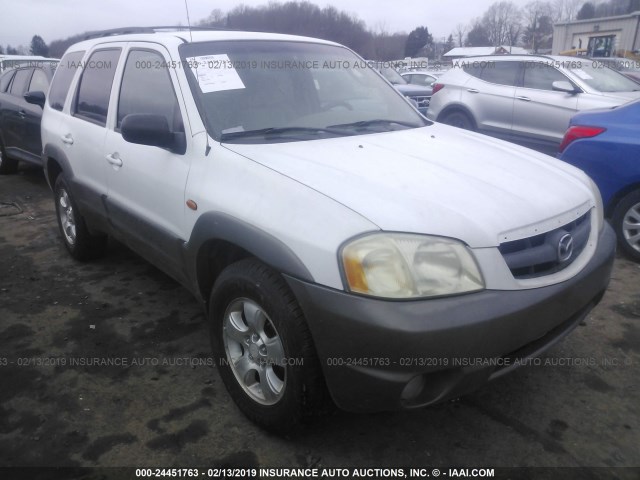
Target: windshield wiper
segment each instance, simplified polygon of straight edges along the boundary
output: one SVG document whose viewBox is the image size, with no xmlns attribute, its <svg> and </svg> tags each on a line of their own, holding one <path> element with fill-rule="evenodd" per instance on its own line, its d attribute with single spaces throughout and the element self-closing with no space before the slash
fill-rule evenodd
<svg viewBox="0 0 640 480">
<path fill-rule="evenodd" d="M 417 125 L 414 123 L 385 119 L 375 119 L 371 120 L 367 120 L 350 123 L 334 125 L 329 126 L 328 128 L 364 128 L 372 126 L 383 125 L 390 125 L 394 124 L 402 126 L 409 128 L 418 128 L 424 125 Z"/>
<path fill-rule="evenodd" d="M 301 134 L 322 134 L 327 133 L 333 135 L 344 136 L 350 134 L 342 130 L 334 128 L 298 127 L 268 127 L 270 128 L 242 131 L 236 131 L 221 134 L 221 141 L 254 137 L 262 137 L 275 136 L 300 133 Z"/>
</svg>

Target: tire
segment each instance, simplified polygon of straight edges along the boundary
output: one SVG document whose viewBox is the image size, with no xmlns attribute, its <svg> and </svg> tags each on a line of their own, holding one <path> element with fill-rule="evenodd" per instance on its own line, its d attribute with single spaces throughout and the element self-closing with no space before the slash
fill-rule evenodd
<svg viewBox="0 0 640 480">
<path fill-rule="evenodd" d="M 9 158 L 7 156 L 2 142 L 0 142 L 0 174 L 4 175 L 7 174 L 12 174 L 16 172 L 18 168 L 18 160 Z"/>
<path fill-rule="evenodd" d="M 55 181 L 54 194 L 57 220 L 64 245 L 73 258 L 83 261 L 99 258 L 105 254 L 107 245 L 107 239 L 106 235 L 94 235 L 90 234 L 84 219 L 80 214 L 76 204 L 72 196 L 66 180 L 63 174 L 60 174 Z"/>
<path fill-rule="evenodd" d="M 616 206 L 612 218 L 612 223 L 620 246 L 624 253 L 634 260 L 640 263 L 640 190 L 636 190 L 626 195 Z"/>
<path fill-rule="evenodd" d="M 226 268 L 217 279 L 211 293 L 209 315 L 212 347 L 222 379 L 231 397 L 245 416 L 267 431 L 283 434 L 296 429 L 322 412 L 328 401 L 324 381 L 311 336 L 302 312 L 296 300 L 281 276 L 255 259 L 244 259 Z"/>
<path fill-rule="evenodd" d="M 456 110 L 447 113 L 442 117 L 441 122 L 452 126 L 471 131 L 475 131 L 475 125 L 472 119 L 465 113 L 461 111 Z"/>
</svg>

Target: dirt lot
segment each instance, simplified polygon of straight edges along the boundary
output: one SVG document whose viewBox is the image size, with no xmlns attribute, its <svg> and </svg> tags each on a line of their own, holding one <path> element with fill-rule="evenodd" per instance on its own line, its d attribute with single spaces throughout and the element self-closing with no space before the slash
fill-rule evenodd
<svg viewBox="0 0 640 480">
<path fill-rule="evenodd" d="M 576 331 L 546 354 L 541 365 L 523 368 L 464 398 L 420 411 L 366 415 L 336 413 L 294 438 L 278 438 L 263 433 L 243 417 L 230 400 L 209 357 L 207 328 L 200 307 L 185 289 L 122 246 L 112 243 L 108 257 L 94 263 L 78 264 L 67 255 L 58 236 L 51 195 L 40 170 L 24 168 L 17 175 L 0 177 L 0 202 L 16 204 L 19 208 L 3 205 L 0 214 L 0 466 L 139 466 L 186 467 L 192 466 L 281 467 L 500 467 L 516 466 L 579 467 L 640 467 L 640 265 L 618 257 L 611 286 L 602 303 Z M 611 471 L 595 470 L 581 473 L 579 478 L 610 478 Z M 121 359 L 122 366 L 87 365 L 94 359 Z M 639 478 L 640 470 L 615 470 L 617 478 Z"/>
</svg>

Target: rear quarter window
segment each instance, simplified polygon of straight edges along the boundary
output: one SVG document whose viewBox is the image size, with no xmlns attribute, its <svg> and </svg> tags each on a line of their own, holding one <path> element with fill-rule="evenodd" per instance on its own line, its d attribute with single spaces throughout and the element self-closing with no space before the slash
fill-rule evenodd
<svg viewBox="0 0 640 480">
<path fill-rule="evenodd" d="M 6 92 L 11 81 L 15 73 L 15 71 L 9 71 L 0 77 L 0 92 L 4 93 L 5 92 Z"/>
</svg>

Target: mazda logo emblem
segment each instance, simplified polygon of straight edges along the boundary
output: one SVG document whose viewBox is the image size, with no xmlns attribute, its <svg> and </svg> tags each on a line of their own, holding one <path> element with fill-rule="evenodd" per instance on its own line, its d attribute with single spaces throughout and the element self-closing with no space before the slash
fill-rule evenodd
<svg viewBox="0 0 640 480">
<path fill-rule="evenodd" d="M 559 241 L 557 251 L 558 259 L 562 264 L 572 258 L 574 246 L 573 238 L 571 234 L 567 233 L 568 234 L 563 235 Z"/>
</svg>

